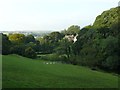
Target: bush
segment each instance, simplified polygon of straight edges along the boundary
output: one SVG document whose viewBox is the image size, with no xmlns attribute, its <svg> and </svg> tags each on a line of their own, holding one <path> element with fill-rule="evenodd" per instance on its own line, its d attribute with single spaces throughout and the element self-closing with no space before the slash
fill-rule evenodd
<svg viewBox="0 0 120 90">
<path fill-rule="evenodd" d="M 25 50 L 25 46 L 23 45 L 15 45 L 10 48 L 10 52 L 11 54 L 15 54 L 22 55 L 23 57 Z"/>
<path fill-rule="evenodd" d="M 46 54 L 42 55 L 42 54 L 37 57 L 44 60 L 53 61 L 55 61 L 64 62 L 62 63 L 66 62 L 67 64 L 68 60 L 66 55 L 51 54 Z"/>
<path fill-rule="evenodd" d="M 117 71 L 118 70 L 118 66 L 119 64 L 118 59 L 119 57 L 115 55 L 116 56 L 109 56 L 103 63 L 103 67 L 104 67 L 109 70 L 113 70 Z"/>
<path fill-rule="evenodd" d="M 25 49 L 25 56 L 29 58 L 36 58 L 36 52 L 30 47 L 29 47 Z"/>
</svg>

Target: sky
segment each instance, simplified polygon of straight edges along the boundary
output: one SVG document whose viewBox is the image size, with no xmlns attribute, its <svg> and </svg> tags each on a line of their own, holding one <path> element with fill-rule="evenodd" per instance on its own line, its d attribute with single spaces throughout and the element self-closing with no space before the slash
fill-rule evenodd
<svg viewBox="0 0 120 90">
<path fill-rule="evenodd" d="M 0 0 L 0 31 L 41 31 L 47 30 L 46 31 L 52 30 L 53 31 L 58 31 L 66 29 L 72 25 L 79 25 L 82 29 L 84 26 L 91 25 L 92 25 L 95 20 L 96 16 L 100 15 L 103 11 L 108 10 L 111 8 L 118 6 L 118 4 L 119 0 Z"/>
</svg>

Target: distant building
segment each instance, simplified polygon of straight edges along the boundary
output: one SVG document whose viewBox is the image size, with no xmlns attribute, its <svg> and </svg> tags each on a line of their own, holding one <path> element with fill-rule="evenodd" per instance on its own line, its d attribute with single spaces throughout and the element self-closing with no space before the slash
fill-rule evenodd
<svg viewBox="0 0 120 90">
<path fill-rule="evenodd" d="M 69 40 L 67 41 L 73 41 L 75 43 L 77 40 L 78 33 L 76 36 L 72 35 L 65 35 L 65 37 L 64 38 Z"/>
</svg>

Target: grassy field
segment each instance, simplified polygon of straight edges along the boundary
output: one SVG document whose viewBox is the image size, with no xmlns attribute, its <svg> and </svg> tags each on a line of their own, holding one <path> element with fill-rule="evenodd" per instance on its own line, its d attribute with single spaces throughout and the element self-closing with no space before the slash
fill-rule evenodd
<svg viewBox="0 0 120 90">
<path fill-rule="evenodd" d="M 45 61 L 41 60 L 34 60 L 19 56 L 15 55 L 6 55 L 8 56 L 3 56 L 3 88 L 117 88 L 118 86 L 118 77 L 108 73 L 105 73 L 91 70 L 91 69 L 84 67 L 58 63 L 54 64 L 44 64 Z"/>
</svg>

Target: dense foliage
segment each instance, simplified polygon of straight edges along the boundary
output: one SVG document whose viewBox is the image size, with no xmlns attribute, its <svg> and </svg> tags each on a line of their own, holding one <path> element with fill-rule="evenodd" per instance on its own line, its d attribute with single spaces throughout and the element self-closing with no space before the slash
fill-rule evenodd
<svg viewBox="0 0 120 90">
<path fill-rule="evenodd" d="M 118 21 L 119 11 L 120 11 L 118 6 L 117 8 L 113 8 L 109 10 L 104 12 L 96 18 L 95 22 L 94 22 L 93 26 L 88 26 L 83 28 L 79 33 L 78 40 L 75 44 L 76 47 L 74 47 L 77 52 L 78 52 L 77 57 L 79 57 L 80 58 L 76 58 L 76 63 L 81 65 L 85 65 L 93 68 L 101 68 L 108 71 L 114 71 L 118 73 L 118 68 L 120 65 L 119 59 L 120 57 L 119 55 L 120 51 L 120 47 L 119 43 L 120 43 L 119 39 L 120 35 L 120 22 Z M 75 53 L 74 53 L 75 55 L 77 54 Z M 77 51 L 78 50 L 80 51 Z"/>
<path fill-rule="evenodd" d="M 38 43 L 37 45 L 37 40 L 36 42 L 34 36 L 30 35 L 26 36 L 23 34 L 10 34 L 9 36 L 2 34 L 2 54 L 6 55 L 9 54 L 16 54 L 32 58 L 36 57 L 36 54 L 35 49 L 37 52 L 37 48 L 36 50 Z M 29 48 L 33 49 L 31 50 L 27 48 Z M 32 51 L 30 52 L 28 54 L 28 51 Z"/>
</svg>

